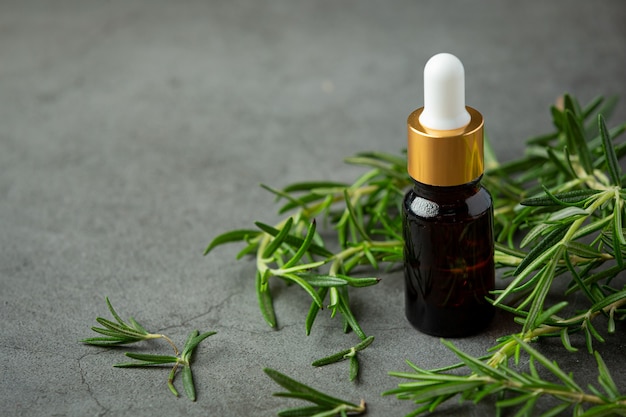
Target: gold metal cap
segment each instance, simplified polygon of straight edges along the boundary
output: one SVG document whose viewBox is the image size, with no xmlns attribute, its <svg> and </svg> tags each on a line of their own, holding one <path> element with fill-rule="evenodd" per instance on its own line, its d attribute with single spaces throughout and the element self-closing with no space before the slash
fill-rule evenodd
<svg viewBox="0 0 626 417">
<path fill-rule="evenodd" d="M 419 117 L 424 108 L 417 109 L 409 115 L 407 122 L 408 128 L 408 145 L 407 149 L 408 165 L 408 173 L 415 180 L 426 185 L 441 186 L 454 186 L 468 183 L 479 178 L 484 173 L 483 150 L 483 117 L 478 111 L 466 105 L 471 118 L 467 126 L 456 130 L 446 131 L 428 129 L 419 123 Z"/>
</svg>

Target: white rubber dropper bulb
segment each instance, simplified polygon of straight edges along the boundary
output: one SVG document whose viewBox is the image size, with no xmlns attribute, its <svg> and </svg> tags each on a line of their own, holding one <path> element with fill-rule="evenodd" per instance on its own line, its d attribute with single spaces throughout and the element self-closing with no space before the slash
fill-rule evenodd
<svg viewBox="0 0 626 417">
<path fill-rule="evenodd" d="M 432 57 L 426 64 L 424 70 L 424 108 L 419 118 L 420 125 L 435 130 L 456 130 L 464 127 L 469 123 L 471 118 L 465 107 L 464 67 L 460 60 L 454 55 L 447 53 L 441 53 Z"/>
</svg>

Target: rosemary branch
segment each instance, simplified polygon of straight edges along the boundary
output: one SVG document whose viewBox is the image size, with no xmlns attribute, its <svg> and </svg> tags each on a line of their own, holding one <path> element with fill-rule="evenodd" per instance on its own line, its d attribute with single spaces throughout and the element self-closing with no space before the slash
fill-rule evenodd
<svg viewBox="0 0 626 417">
<path fill-rule="evenodd" d="M 371 169 L 360 177 L 351 185 L 325 181 L 297 183 L 280 190 L 266 186 L 262 187 L 288 202 L 279 209 L 279 213 L 294 212 L 273 227 L 260 222 L 254 223 L 260 230 L 238 230 L 225 233 L 214 238 L 205 251 L 205 256 L 221 244 L 244 241 L 247 245 L 238 256 L 255 253 L 256 263 L 256 291 L 261 313 L 270 327 L 276 327 L 277 323 L 269 281 L 272 277 L 296 284 L 306 291 L 313 301 L 305 322 L 305 330 L 308 335 L 320 309 L 328 307 L 333 318 L 338 312 L 342 316 L 344 330 L 352 330 L 362 339 L 368 338 L 350 308 L 348 287 L 357 288 L 376 284 L 380 279 L 373 277 L 355 277 L 352 272 L 359 266 L 365 264 L 376 270 L 383 264 L 393 264 L 402 260 L 403 241 L 400 232 L 399 201 L 409 180 L 405 172 L 405 158 L 375 153 L 367 153 L 345 160 L 349 163 L 364 165 Z M 333 225 L 336 234 L 339 250 L 332 252 L 317 229 L 316 215 Z M 326 272 L 321 271 L 320 267 L 327 267 Z M 328 305 L 323 301 L 328 297 Z"/>
<path fill-rule="evenodd" d="M 83 343 L 103 347 L 111 347 L 140 342 L 146 340 L 162 338 L 174 349 L 174 356 L 168 355 L 160 355 L 129 352 L 124 355 L 136 361 L 115 364 L 114 367 L 127 368 L 158 366 L 166 364 L 174 364 L 169 374 L 167 384 L 169 389 L 175 396 L 179 395 L 174 385 L 174 381 L 178 368 L 182 367 L 183 386 L 188 399 L 196 401 L 196 393 L 191 368 L 192 356 L 199 343 L 217 332 L 208 332 L 200 334 L 197 330 L 191 331 L 181 354 L 172 340 L 167 335 L 150 333 L 130 316 L 127 323 L 117 314 L 107 296 L 106 305 L 117 323 L 100 317 L 95 320 L 105 327 L 101 328 L 92 326 L 92 330 L 106 336 L 102 337 L 87 338 L 80 341 Z"/>
<path fill-rule="evenodd" d="M 440 371 L 418 370 L 422 382 L 414 386 L 400 385 L 400 398 L 414 398 L 416 389 L 423 404 L 411 416 L 430 410 L 458 393 L 465 399 L 479 400 L 493 393 L 530 389 L 511 400 L 499 399 L 499 408 L 526 403 L 517 414 L 530 416 L 536 400 L 546 393 L 564 401 L 546 415 L 555 415 L 572 406 L 574 415 L 590 416 L 621 409 L 624 400 L 610 384 L 607 370 L 593 346 L 594 341 L 605 341 L 592 322 L 606 316 L 609 335 L 614 332 L 616 322 L 626 320 L 626 288 L 615 278 L 625 269 L 626 243 L 623 220 L 626 191 L 619 161 L 626 153 L 626 144 L 614 142 L 626 129 L 626 123 L 608 130 L 605 120 L 615 106 L 615 99 L 596 98 L 583 108 L 573 96 L 565 95 L 561 104 L 551 109 L 555 132 L 528 140 L 524 156 L 501 164 L 486 142 L 484 183 L 494 197 L 496 244 L 495 261 L 507 286 L 493 294 L 495 306 L 513 313 L 522 327 L 521 332 L 501 338 L 488 357 L 481 361 L 452 348 L 472 372 L 465 376 L 442 375 Z M 332 317 L 340 313 L 345 331 L 352 329 L 363 341 L 368 339 L 350 308 L 349 290 L 377 283 L 377 278 L 356 278 L 362 267 L 376 270 L 403 261 L 403 246 L 401 210 L 405 190 L 413 183 L 406 172 L 406 157 L 379 153 L 361 153 L 345 161 L 365 167 L 369 170 L 350 184 L 327 181 L 314 181 L 292 184 L 280 190 L 262 186 L 284 203 L 277 212 L 289 215 L 273 227 L 256 221 L 257 229 L 234 230 L 215 237 L 206 249 L 205 254 L 226 243 L 241 242 L 245 244 L 237 258 L 253 253 L 256 258 L 256 289 L 261 313 L 271 327 L 277 326 L 269 280 L 277 279 L 296 284 L 308 293 L 312 301 L 304 324 L 308 335 L 319 311 L 328 308 Z M 568 337 L 573 332 L 582 332 L 589 352 L 594 353 L 599 364 L 601 385 L 608 393 L 573 391 L 566 395 L 532 372 L 530 376 L 512 371 L 507 360 L 524 352 L 560 377 L 565 374 L 527 344 L 545 337 L 560 336 L 565 350 L 576 350 Z M 582 293 L 588 304 L 579 312 L 562 317 L 569 297 L 576 292 Z M 331 240 L 316 231 L 316 219 L 332 227 Z M 478 369 L 490 375 L 503 375 L 498 385 L 491 379 L 481 379 Z M 554 283 L 569 276 L 567 291 L 556 290 Z M 449 384 L 444 388 L 424 382 L 433 378 Z M 549 301 L 556 291 L 560 291 L 561 300 L 551 305 Z M 596 404 L 595 408 L 582 412 L 582 402 Z M 545 385 L 541 391 L 531 389 L 533 384 Z M 564 385 L 574 384 L 568 376 Z"/>
<path fill-rule="evenodd" d="M 626 397 L 620 393 L 600 355 L 596 352 L 595 356 L 598 366 L 598 380 L 604 392 L 590 385 L 588 393 L 578 385 L 571 376 L 562 371 L 556 363 L 551 361 L 523 340 L 514 336 L 515 343 L 529 355 L 529 371 L 519 371 L 510 367 L 508 361 L 500 362 L 496 368 L 462 352 L 451 343 L 446 341 L 441 342 L 457 355 L 464 365 L 473 372 L 469 375 L 454 375 L 439 371 L 426 371 L 409 362 L 413 372 L 391 372 L 390 375 L 412 381 L 399 384 L 397 388 L 383 393 L 383 395 L 395 395 L 400 399 L 411 400 L 420 406 L 409 415 L 413 416 L 429 411 L 433 411 L 443 402 L 460 394 L 463 401 L 479 402 L 491 395 L 496 395 L 498 399 L 495 405 L 499 415 L 504 408 L 519 407 L 517 416 L 534 416 L 536 403 L 540 398 L 548 396 L 555 398 L 560 403 L 541 415 L 554 416 L 572 407 L 573 415 L 589 417 L 620 413 L 626 413 Z M 540 375 L 537 365 L 540 365 L 559 382 L 548 381 Z M 590 406 L 587 410 L 582 407 Z"/>
</svg>

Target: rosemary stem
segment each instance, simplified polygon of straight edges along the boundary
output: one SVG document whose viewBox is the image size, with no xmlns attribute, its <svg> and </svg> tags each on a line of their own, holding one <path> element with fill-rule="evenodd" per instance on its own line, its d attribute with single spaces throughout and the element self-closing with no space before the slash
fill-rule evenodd
<svg viewBox="0 0 626 417">
<path fill-rule="evenodd" d="M 169 374 L 167 383 L 168 387 L 173 394 L 178 397 L 179 396 L 178 392 L 174 386 L 173 383 L 175 377 L 176 371 L 179 365 L 179 362 L 176 362 L 173 367 Z"/>
<path fill-rule="evenodd" d="M 371 194 L 379 189 L 379 185 L 371 185 L 367 186 L 361 186 L 357 188 L 346 188 L 348 196 L 358 198 L 365 195 Z M 301 208 L 301 212 L 304 217 L 309 218 L 318 213 L 326 206 L 328 205 L 328 202 L 325 201 L 315 204 L 310 207 L 305 206 Z M 334 194 L 330 203 L 331 205 L 342 201 L 345 199 L 345 195 L 343 191 Z"/>
<path fill-rule="evenodd" d="M 172 340 L 167 336 L 163 334 L 154 333 L 150 333 L 145 336 L 145 339 L 164 339 L 173 349 L 175 353 L 175 357 L 179 355 L 179 353 L 178 349 Z"/>
<path fill-rule="evenodd" d="M 166 342 L 170 344 L 173 349 L 175 353 L 175 357 L 179 355 L 179 353 L 178 349 L 172 340 L 167 336 L 163 334 L 158 335 L 166 341 Z"/>
<path fill-rule="evenodd" d="M 351 256 L 356 254 L 361 253 L 366 249 L 376 248 L 374 247 L 383 248 L 401 246 L 403 245 L 403 242 L 396 240 L 391 240 L 389 241 L 363 241 L 360 245 L 347 248 L 338 253 L 333 256 L 333 261 L 330 266 L 329 275 L 336 275 L 339 271 L 344 261 Z"/>
</svg>

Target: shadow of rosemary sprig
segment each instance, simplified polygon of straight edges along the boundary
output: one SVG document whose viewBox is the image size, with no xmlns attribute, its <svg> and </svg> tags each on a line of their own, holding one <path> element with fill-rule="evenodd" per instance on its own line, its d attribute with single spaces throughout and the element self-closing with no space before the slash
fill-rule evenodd
<svg viewBox="0 0 626 417">
<path fill-rule="evenodd" d="M 278 384 L 288 391 L 275 393 L 274 396 L 299 399 L 313 403 L 315 405 L 302 407 L 286 409 L 279 412 L 277 416 L 286 417 L 303 417 L 307 416 L 316 417 L 328 417 L 337 416 L 346 417 L 349 415 L 360 415 L 366 412 L 365 400 L 361 400 L 358 405 L 347 401 L 330 396 L 293 379 L 273 369 L 267 368 L 263 371 Z"/>
<path fill-rule="evenodd" d="M 349 377 L 350 381 L 354 381 L 357 377 L 359 372 L 359 363 L 357 353 L 368 347 L 374 340 L 374 336 L 369 336 L 356 345 L 348 349 L 343 350 L 323 358 L 317 360 L 312 363 L 312 366 L 318 367 L 340 362 L 348 359 L 350 363 L 350 370 Z"/>
<path fill-rule="evenodd" d="M 410 182 L 405 166 L 405 158 L 381 153 L 363 153 L 347 159 L 347 163 L 365 166 L 371 169 L 350 184 L 327 181 L 304 182 L 292 184 L 280 190 L 264 185 L 263 188 L 274 194 L 278 199 L 287 201 L 279 208 L 279 214 L 292 213 L 274 226 L 255 221 L 256 229 L 240 229 L 224 233 L 214 238 L 205 250 L 205 255 L 221 245 L 234 242 L 246 243 L 236 258 L 254 254 L 256 258 L 255 286 L 261 314 L 270 327 L 277 327 L 277 322 L 269 282 L 272 277 L 300 287 L 311 297 L 312 302 L 305 320 L 305 330 L 308 335 L 320 310 L 327 307 L 332 318 L 340 313 L 345 331 L 353 330 L 362 340 L 367 337 L 350 307 L 349 288 L 358 288 L 376 284 L 379 280 L 375 277 L 359 277 L 355 272 L 362 265 L 378 271 L 383 264 L 392 265 L 402 260 L 403 242 L 401 234 L 401 203 L 405 188 Z M 316 217 L 320 217 L 334 228 L 333 240 L 328 244 L 317 230 Z"/>
<path fill-rule="evenodd" d="M 515 341 L 528 356 L 528 371 L 513 369 L 507 360 L 494 367 L 483 361 L 466 354 L 447 341 L 441 341 L 448 349 L 455 353 L 465 366 L 473 372 L 469 375 L 461 375 L 448 373 L 449 368 L 441 370 L 425 370 L 407 361 L 413 372 L 390 372 L 391 376 L 411 380 L 400 384 L 396 388 L 382 394 L 393 395 L 402 400 L 410 400 L 420 406 L 408 416 L 416 416 L 420 414 L 433 411 L 442 403 L 457 396 L 463 401 L 477 403 L 488 397 L 496 397 L 495 407 L 498 416 L 506 409 L 517 409 L 516 416 L 536 417 L 535 407 L 542 398 L 551 397 L 557 404 L 541 415 L 546 416 L 555 416 L 571 409 L 574 416 L 585 417 L 616 415 L 626 413 L 626 396 L 620 393 L 605 363 L 599 353 L 595 352 L 600 389 L 589 384 L 586 391 L 573 379 L 572 375 L 563 371 L 556 362 L 551 361 L 523 340 L 514 337 Z M 520 361 L 516 361 L 514 365 L 519 366 Z M 546 373 L 550 374 L 551 378 L 546 378 Z"/>
<path fill-rule="evenodd" d="M 180 396 L 174 385 L 174 380 L 178 369 L 181 368 L 184 391 L 190 400 L 196 401 L 196 393 L 191 366 L 193 354 L 199 343 L 217 332 L 206 332 L 201 334 L 196 329 L 190 333 L 181 354 L 172 340 L 167 335 L 150 333 L 130 316 L 127 323 L 118 315 L 107 297 L 105 299 L 109 310 L 117 322 L 115 322 L 99 317 L 95 320 L 104 328 L 92 327 L 92 330 L 106 336 L 100 337 L 87 338 L 80 341 L 83 343 L 100 347 L 113 347 L 140 342 L 146 340 L 162 338 L 174 349 L 174 355 L 162 355 L 128 352 L 124 355 L 136 361 L 115 364 L 114 367 L 122 368 L 158 366 L 168 364 L 174 364 L 168 377 L 168 387 L 175 396 Z"/>
</svg>

